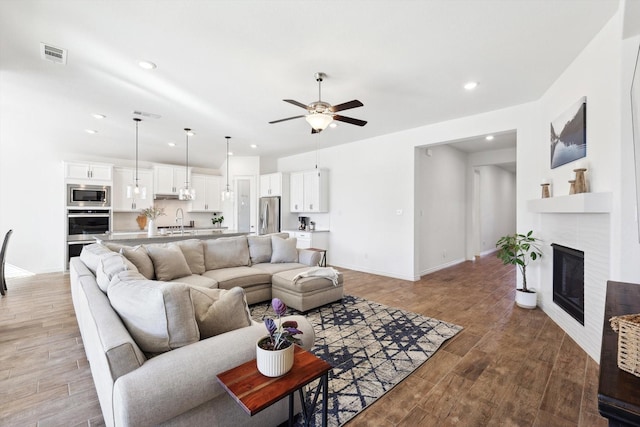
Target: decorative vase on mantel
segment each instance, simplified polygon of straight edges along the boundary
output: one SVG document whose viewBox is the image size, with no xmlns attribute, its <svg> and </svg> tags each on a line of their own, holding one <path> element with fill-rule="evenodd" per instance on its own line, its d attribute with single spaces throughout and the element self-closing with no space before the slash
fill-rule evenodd
<svg viewBox="0 0 640 427">
<path fill-rule="evenodd" d="M 269 336 L 266 336 L 259 339 L 256 344 L 256 353 L 257 367 L 259 372 L 268 377 L 278 377 L 283 375 L 290 371 L 293 366 L 294 360 L 294 343 L 289 343 L 288 347 L 278 350 L 268 350 L 261 347 L 261 343 L 271 340 Z"/>
<path fill-rule="evenodd" d="M 157 234 L 157 227 L 154 220 L 153 219 L 149 219 L 147 223 L 148 227 L 147 233 L 148 231 L 148 237 L 156 236 Z"/>
</svg>

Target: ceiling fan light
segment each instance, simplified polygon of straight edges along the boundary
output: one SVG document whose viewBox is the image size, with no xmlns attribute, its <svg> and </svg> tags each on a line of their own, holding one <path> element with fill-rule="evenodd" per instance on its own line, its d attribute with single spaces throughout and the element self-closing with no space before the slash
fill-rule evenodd
<svg viewBox="0 0 640 427">
<path fill-rule="evenodd" d="M 321 113 L 314 113 L 309 114 L 305 116 L 306 121 L 310 124 L 313 129 L 320 131 L 325 129 L 333 120 L 333 116 L 329 114 Z"/>
</svg>

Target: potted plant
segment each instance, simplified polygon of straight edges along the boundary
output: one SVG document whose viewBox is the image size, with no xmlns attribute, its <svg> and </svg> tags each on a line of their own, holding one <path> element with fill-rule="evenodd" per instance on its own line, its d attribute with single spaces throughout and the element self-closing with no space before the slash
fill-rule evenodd
<svg viewBox="0 0 640 427">
<path fill-rule="evenodd" d="M 277 377 L 285 374 L 292 368 L 294 360 L 294 344 L 301 344 L 301 340 L 294 335 L 303 334 L 298 328 L 297 322 L 293 321 L 288 321 L 282 322 L 281 316 L 285 314 L 287 309 L 286 305 L 278 298 L 273 298 L 272 303 L 272 307 L 277 316 L 277 325 L 273 319 L 269 318 L 265 319 L 264 323 L 269 335 L 261 338 L 256 342 L 257 360 L 257 369 L 264 375 L 270 377 Z"/>
<path fill-rule="evenodd" d="M 216 228 L 220 228 L 224 219 L 224 216 L 217 216 L 217 213 L 213 213 L 213 217 L 212 217 L 211 221 L 215 229 Z"/>
<path fill-rule="evenodd" d="M 158 217 L 166 215 L 163 208 L 159 208 L 153 205 L 148 208 L 142 210 L 140 213 L 149 219 L 148 224 L 148 236 L 153 236 L 157 234 L 157 229 L 155 223 L 155 221 Z"/>
<path fill-rule="evenodd" d="M 496 244 L 498 248 L 497 257 L 502 261 L 504 265 L 514 265 L 518 266 L 522 274 L 522 289 L 518 288 L 516 294 L 516 303 L 519 307 L 532 309 L 536 307 L 537 303 L 537 296 L 535 290 L 528 288 L 526 270 L 529 263 L 542 257 L 542 252 L 540 248 L 541 241 L 537 238 L 533 236 L 532 230 L 525 234 L 516 234 L 504 236 L 499 239 Z"/>
</svg>

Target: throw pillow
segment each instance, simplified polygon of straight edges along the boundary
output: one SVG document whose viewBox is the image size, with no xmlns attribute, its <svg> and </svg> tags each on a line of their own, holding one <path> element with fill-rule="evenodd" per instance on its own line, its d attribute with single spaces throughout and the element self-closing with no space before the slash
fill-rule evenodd
<svg viewBox="0 0 640 427">
<path fill-rule="evenodd" d="M 96 280 L 101 290 L 106 293 L 110 282 L 116 275 L 124 271 L 129 270 L 137 271 L 137 267 L 119 253 L 112 252 L 105 255 L 100 258 L 96 271 Z"/>
<path fill-rule="evenodd" d="M 120 249 L 120 253 L 125 256 L 128 260 L 134 264 L 140 273 L 144 275 L 145 278 L 152 280 L 155 278 L 154 268 L 153 263 L 146 250 L 143 246 L 139 245 L 138 246 L 132 247 L 124 246 Z"/>
<path fill-rule="evenodd" d="M 271 236 L 248 236 L 247 239 L 249 247 L 250 256 L 251 264 L 266 263 L 270 262 L 272 255 Z"/>
<path fill-rule="evenodd" d="M 157 245 L 150 245 L 145 247 L 153 263 L 155 273 L 157 280 L 164 281 L 169 281 L 178 278 L 192 275 L 191 270 L 180 248 L 176 245 L 172 245 L 165 247 Z"/>
<path fill-rule="evenodd" d="M 236 237 L 212 239 L 206 240 L 204 244 L 205 260 L 205 266 L 207 271 L 231 267 L 250 266 L 250 255 L 246 236 L 240 237 Z"/>
<path fill-rule="evenodd" d="M 204 248 L 201 240 L 197 239 L 188 239 L 190 240 L 178 241 L 177 244 L 181 250 L 191 270 L 192 274 L 203 274 L 205 271 Z"/>
<path fill-rule="evenodd" d="M 244 290 L 240 287 L 235 287 L 229 290 L 218 289 L 214 289 L 192 286 L 190 289 L 197 323 L 200 333 L 200 338 L 204 339 L 240 328 L 252 325 L 251 318 L 245 296 Z"/>
<path fill-rule="evenodd" d="M 80 255 L 81 260 L 93 274 L 97 274 L 97 269 L 100 258 L 106 254 L 114 253 L 110 249 L 103 245 L 98 243 L 94 243 L 83 247 Z"/>
<path fill-rule="evenodd" d="M 279 263 L 298 262 L 298 252 L 296 248 L 297 243 L 297 239 L 295 238 L 282 239 L 282 238 L 275 236 L 271 237 L 272 248 L 273 252 L 272 251 L 271 263 Z"/>
<path fill-rule="evenodd" d="M 188 345 L 198 341 L 200 336 L 188 285 L 177 283 L 170 283 L 158 281 L 131 279 L 130 275 L 122 273 L 112 280 L 107 294 L 111 304 L 122 320 L 131 335 L 142 351 L 149 353 L 160 353 Z"/>
</svg>

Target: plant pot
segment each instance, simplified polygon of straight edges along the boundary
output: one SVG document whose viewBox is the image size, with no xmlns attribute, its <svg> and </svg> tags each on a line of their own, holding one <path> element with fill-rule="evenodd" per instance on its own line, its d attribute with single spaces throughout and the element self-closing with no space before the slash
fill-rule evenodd
<svg viewBox="0 0 640 427">
<path fill-rule="evenodd" d="M 526 292 L 521 289 L 516 289 L 516 306 L 527 309 L 535 309 L 537 305 L 537 294 L 535 290 L 530 289 Z"/>
<path fill-rule="evenodd" d="M 268 377 L 278 377 L 284 375 L 292 368 L 294 361 L 294 345 L 290 344 L 286 348 L 278 350 L 266 350 L 260 347 L 260 343 L 264 340 L 270 339 L 267 337 L 261 337 L 256 344 L 256 351 L 257 367 L 260 373 Z"/>
</svg>

